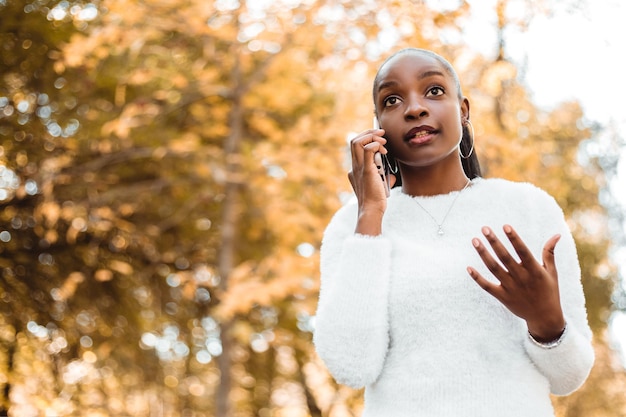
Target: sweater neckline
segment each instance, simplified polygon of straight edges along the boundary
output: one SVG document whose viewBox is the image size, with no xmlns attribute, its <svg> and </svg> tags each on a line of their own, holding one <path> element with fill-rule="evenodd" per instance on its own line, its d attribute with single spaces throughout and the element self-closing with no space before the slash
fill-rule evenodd
<svg viewBox="0 0 626 417">
<path fill-rule="evenodd" d="M 446 193 L 424 196 L 415 196 L 404 193 L 400 187 L 398 194 L 410 199 L 425 200 L 446 200 L 453 197 L 457 196 L 460 192 L 466 193 L 470 193 L 472 189 L 475 189 L 484 179 L 481 177 L 476 177 L 471 179 L 471 183 L 466 189 L 456 190 Z"/>
</svg>

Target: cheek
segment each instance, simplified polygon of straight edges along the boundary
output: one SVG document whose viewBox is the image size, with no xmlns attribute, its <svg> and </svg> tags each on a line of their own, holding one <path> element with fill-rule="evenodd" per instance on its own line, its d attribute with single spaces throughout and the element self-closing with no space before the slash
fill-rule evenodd
<svg viewBox="0 0 626 417">
<path fill-rule="evenodd" d="M 400 129 L 393 127 L 395 126 L 391 123 L 384 124 L 381 120 L 382 127 L 385 131 L 384 138 L 387 139 L 387 144 L 384 146 L 389 150 L 393 150 L 399 143 L 403 141 L 403 134 Z"/>
<path fill-rule="evenodd" d="M 389 138 L 386 134 L 387 142 L 385 146 L 391 156 L 395 158 L 404 159 L 402 156 L 407 151 L 406 146 L 403 146 L 404 141 L 403 138 Z"/>
<path fill-rule="evenodd" d="M 394 139 L 399 134 L 398 132 L 397 123 L 394 123 L 393 119 L 385 115 L 381 116 L 378 116 L 377 120 L 376 120 L 379 124 L 380 128 L 384 129 L 385 131 L 384 137 L 389 141 Z"/>
<path fill-rule="evenodd" d="M 460 109 L 454 108 L 455 109 L 450 111 L 450 117 L 447 122 L 451 128 L 453 134 L 460 139 L 463 137 L 462 120 Z"/>
</svg>

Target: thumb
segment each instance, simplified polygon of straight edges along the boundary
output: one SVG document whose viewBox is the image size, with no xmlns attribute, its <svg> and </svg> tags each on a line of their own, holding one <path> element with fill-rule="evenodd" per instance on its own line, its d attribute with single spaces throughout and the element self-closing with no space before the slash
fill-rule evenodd
<svg viewBox="0 0 626 417">
<path fill-rule="evenodd" d="M 349 181 L 352 187 L 355 192 L 357 191 L 355 181 L 354 175 L 352 169 L 348 174 Z"/>
<path fill-rule="evenodd" d="M 550 238 L 546 243 L 543 248 L 542 255 L 542 259 L 544 268 L 553 276 L 557 277 L 557 272 L 555 262 L 555 257 L 554 252 L 556 245 L 562 236 L 558 234 Z"/>
</svg>

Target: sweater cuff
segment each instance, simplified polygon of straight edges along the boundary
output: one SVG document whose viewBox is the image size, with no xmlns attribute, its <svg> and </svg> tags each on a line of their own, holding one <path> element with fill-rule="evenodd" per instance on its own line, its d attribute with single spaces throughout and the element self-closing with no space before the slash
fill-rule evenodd
<svg viewBox="0 0 626 417">
<path fill-rule="evenodd" d="M 539 371 L 549 380 L 552 393 L 558 395 L 567 395 L 580 387 L 587 377 L 594 361 L 594 353 L 590 342 L 568 321 L 567 329 L 559 339 L 558 343 L 553 343 L 548 346 L 533 341 L 529 335 L 525 338 L 525 348 L 529 356 Z"/>
<path fill-rule="evenodd" d="M 548 342 L 540 342 L 535 339 L 528 330 L 528 337 L 531 342 L 537 346 L 544 349 L 552 349 L 558 347 L 566 336 L 568 329 L 567 322 L 559 337 L 555 340 Z"/>
</svg>

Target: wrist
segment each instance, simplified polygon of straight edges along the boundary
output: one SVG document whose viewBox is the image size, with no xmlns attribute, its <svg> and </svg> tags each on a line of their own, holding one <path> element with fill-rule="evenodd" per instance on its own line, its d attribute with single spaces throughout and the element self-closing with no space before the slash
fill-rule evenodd
<svg viewBox="0 0 626 417">
<path fill-rule="evenodd" d="M 563 328 L 557 338 L 550 341 L 542 341 L 538 340 L 532 335 L 530 331 L 528 331 L 528 337 L 531 342 L 537 346 L 544 349 L 551 349 L 555 348 L 561 344 L 567 333 L 568 329 L 567 323 L 565 323 Z"/>
<path fill-rule="evenodd" d="M 529 336 L 536 342 L 549 344 L 561 338 L 566 329 L 566 323 L 564 318 L 562 315 L 558 319 L 552 322 L 545 322 L 537 324 L 531 323 L 527 323 Z"/>
<path fill-rule="evenodd" d="M 364 235 L 376 236 L 382 234 L 382 225 L 383 211 L 374 209 L 364 209 L 359 211 L 355 233 L 358 233 Z"/>
</svg>

